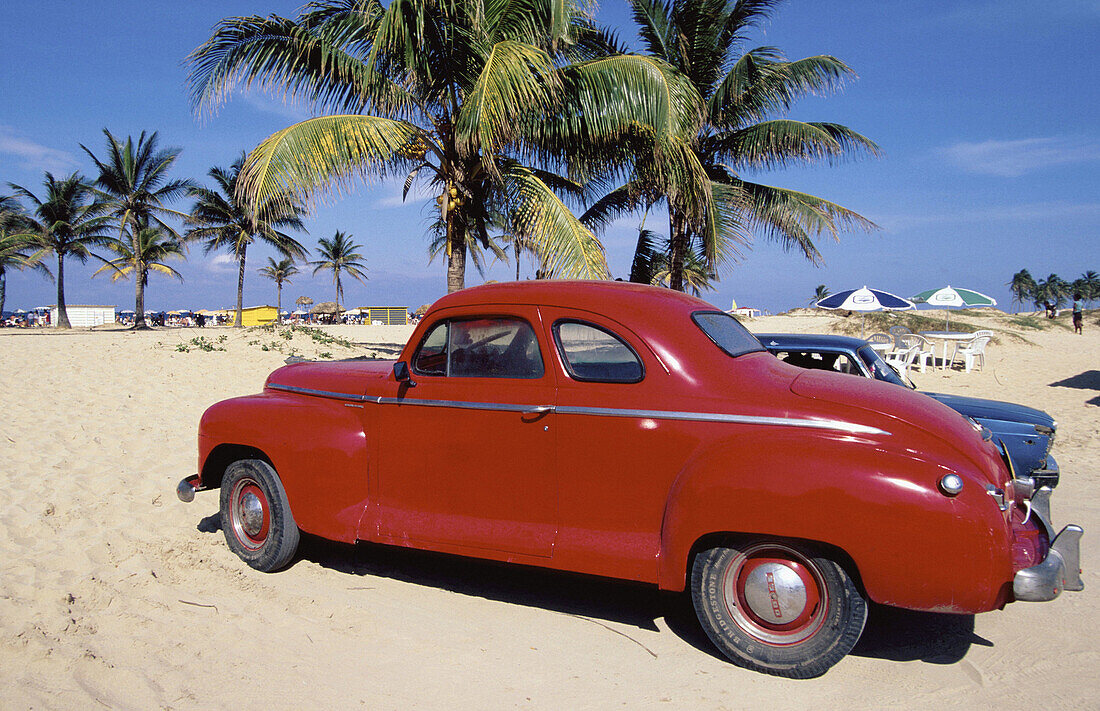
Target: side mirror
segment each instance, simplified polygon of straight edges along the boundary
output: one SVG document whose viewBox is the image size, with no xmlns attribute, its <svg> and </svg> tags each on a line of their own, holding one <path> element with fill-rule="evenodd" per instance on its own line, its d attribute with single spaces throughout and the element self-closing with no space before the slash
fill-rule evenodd
<svg viewBox="0 0 1100 711">
<path fill-rule="evenodd" d="M 399 361 L 393 364 L 393 371 L 396 382 L 405 383 L 410 387 L 415 387 L 416 383 L 411 380 L 411 376 L 408 364 L 404 361 Z"/>
</svg>

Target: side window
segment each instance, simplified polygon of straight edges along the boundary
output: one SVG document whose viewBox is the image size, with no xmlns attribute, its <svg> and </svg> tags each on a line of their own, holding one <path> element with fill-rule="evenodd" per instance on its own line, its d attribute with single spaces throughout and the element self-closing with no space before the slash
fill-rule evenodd
<svg viewBox="0 0 1100 711">
<path fill-rule="evenodd" d="M 564 363 L 571 377 L 583 381 L 634 383 L 641 381 L 644 376 L 644 369 L 640 359 L 633 349 L 621 339 L 608 331 L 587 323 L 568 321 L 558 321 L 554 327 L 555 340 Z"/>
<path fill-rule="evenodd" d="M 412 365 L 414 372 L 425 375 L 435 375 L 439 376 L 446 375 L 446 351 L 448 331 L 448 324 L 444 322 L 435 326 L 424 339 L 413 360 Z"/>
<path fill-rule="evenodd" d="M 425 338 L 413 359 L 413 368 L 418 374 L 457 377 L 540 378 L 545 371 L 535 332 L 524 320 L 510 318 L 487 318 L 482 319 L 456 320 L 442 323 L 433 328 Z"/>
</svg>

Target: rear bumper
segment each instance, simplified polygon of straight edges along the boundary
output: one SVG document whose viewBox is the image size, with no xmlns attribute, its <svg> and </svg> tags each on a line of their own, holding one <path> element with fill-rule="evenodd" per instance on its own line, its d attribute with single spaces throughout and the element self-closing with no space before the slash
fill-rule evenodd
<svg viewBox="0 0 1100 711">
<path fill-rule="evenodd" d="M 1044 560 L 1036 565 L 1019 570 L 1014 576 L 1013 591 L 1016 600 L 1037 602 L 1053 600 L 1063 591 L 1081 591 L 1085 587 L 1081 578 L 1079 544 L 1084 529 L 1071 523 L 1055 535 L 1050 516 L 1049 500 L 1052 489 L 1044 486 L 1035 492 L 1031 500 L 1031 514 L 1045 530 L 1051 543 Z"/>
</svg>

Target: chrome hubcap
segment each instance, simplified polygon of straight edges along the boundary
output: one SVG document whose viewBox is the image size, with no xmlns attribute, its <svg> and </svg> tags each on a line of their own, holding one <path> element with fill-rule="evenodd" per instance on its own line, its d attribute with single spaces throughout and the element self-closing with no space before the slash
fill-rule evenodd
<svg viewBox="0 0 1100 711">
<path fill-rule="evenodd" d="M 762 620 L 769 620 L 776 624 L 783 624 L 798 618 L 806 610 L 807 594 L 805 585 L 797 573 L 788 567 L 772 561 L 758 566 L 746 576 L 744 584 L 744 599 L 751 611 Z"/>
<path fill-rule="evenodd" d="M 242 528 L 247 535 L 254 537 L 260 533 L 263 527 L 264 517 L 263 505 L 258 496 L 251 492 L 247 492 L 241 496 L 239 504 L 239 517 Z"/>
<path fill-rule="evenodd" d="M 739 550 L 726 566 L 721 584 L 726 610 L 732 623 L 760 643 L 775 646 L 798 644 L 815 635 L 825 623 L 830 605 L 827 593 L 820 574 L 810 561 L 797 551 L 780 543 L 758 542 Z"/>
</svg>

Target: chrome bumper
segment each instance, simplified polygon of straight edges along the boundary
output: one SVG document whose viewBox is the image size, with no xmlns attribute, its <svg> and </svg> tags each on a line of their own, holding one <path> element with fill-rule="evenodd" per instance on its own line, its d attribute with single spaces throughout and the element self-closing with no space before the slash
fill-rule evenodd
<svg viewBox="0 0 1100 711">
<path fill-rule="evenodd" d="M 199 483 L 199 476 L 196 474 L 181 480 L 177 486 L 176 492 L 179 499 L 183 502 L 188 503 L 194 500 L 195 493 L 205 489 Z"/>
<path fill-rule="evenodd" d="M 1031 513 L 1045 530 L 1051 543 L 1045 559 L 1037 565 L 1017 571 L 1014 578 L 1013 589 L 1016 600 L 1037 602 L 1053 600 L 1063 591 L 1081 591 L 1085 587 L 1080 575 L 1080 564 L 1079 543 L 1084 530 L 1078 525 L 1068 525 L 1056 534 L 1051 523 L 1049 499 L 1053 489 L 1045 486 L 1036 491 L 1031 500 Z"/>
<path fill-rule="evenodd" d="M 1048 455 L 1046 468 L 1029 472 L 1028 475 L 1034 479 L 1039 486 L 1046 486 L 1052 488 L 1056 487 L 1060 478 L 1060 469 L 1054 457 Z"/>
</svg>

